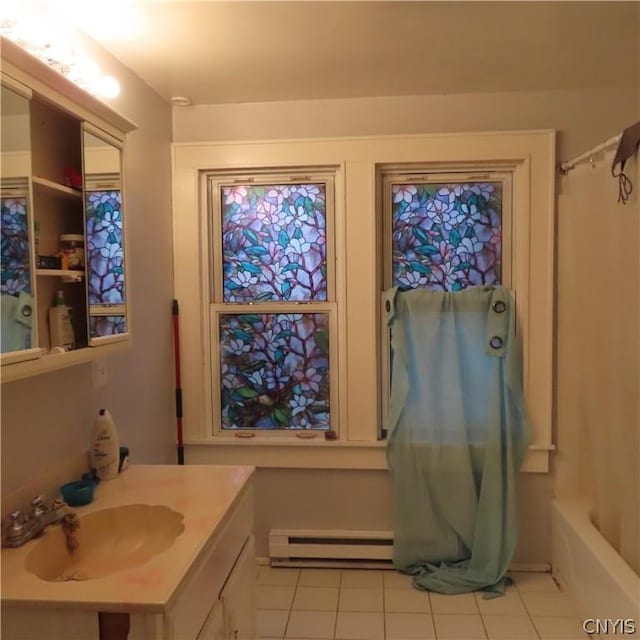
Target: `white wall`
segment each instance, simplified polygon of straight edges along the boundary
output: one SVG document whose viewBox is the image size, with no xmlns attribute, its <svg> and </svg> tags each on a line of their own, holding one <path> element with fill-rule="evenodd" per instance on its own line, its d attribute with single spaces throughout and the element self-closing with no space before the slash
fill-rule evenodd
<svg viewBox="0 0 640 640">
<path fill-rule="evenodd" d="M 173 109 L 174 142 L 209 142 L 225 140 L 258 140 L 394 134 L 553 128 L 558 129 L 558 159 L 564 160 L 617 133 L 636 119 L 639 91 L 635 89 L 596 89 L 585 91 L 523 92 L 375 98 L 198 106 Z M 290 527 L 295 528 L 330 527 L 391 529 L 391 486 L 387 471 L 350 471 L 287 469 L 260 469 L 256 481 L 256 542 L 258 556 L 268 556 L 267 534 L 270 528 Z M 514 560 L 523 563 L 550 563 L 550 503 L 554 489 L 553 474 L 545 474 L 522 474 L 519 480 L 519 543 Z M 565 228 L 561 228 L 556 247 L 561 254 L 571 239 Z M 564 381 L 556 379 L 556 387 Z"/>
<path fill-rule="evenodd" d="M 130 268 L 134 345 L 129 352 L 109 358 L 109 385 L 100 391 L 91 389 L 90 365 L 2 385 L 2 473 L 3 493 L 21 485 L 54 461 L 73 456 L 88 445 L 90 424 L 98 406 L 108 406 L 118 421 L 122 441 L 131 447 L 134 462 L 173 462 L 174 422 L 170 320 L 172 289 L 171 260 L 170 161 L 171 117 L 169 108 L 151 89 L 95 45 L 89 46 L 104 70 L 115 74 L 123 85 L 122 95 L 111 103 L 141 127 L 129 136 L 125 169 L 131 255 Z M 614 134 L 637 118 L 638 90 L 601 90 L 583 91 L 524 92 L 464 95 L 367 98 L 363 99 L 205 106 L 173 110 L 174 141 L 244 140 L 326 136 L 548 128 L 559 129 L 559 158 L 564 159 Z M 257 477 L 256 510 L 259 555 L 267 555 L 266 532 L 272 527 L 336 526 L 358 528 L 390 528 L 390 487 L 387 471 L 328 471 L 292 470 L 260 470 Z M 548 507 L 553 488 L 552 475 L 528 475 L 520 480 L 521 539 L 515 559 L 521 562 L 550 562 Z M 559 253 L 569 239 L 560 228 Z"/>
<path fill-rule="evenodd" d="M 272 528 L 392 530 L 392 487 L 388 471 L 371 470 L 357 471 L 339 470 L 259 469 L 256 475 L 255 520 L 256 554 L 260 557 L 268 557 L 268 532 Z M 516 563 L 550 563 L 550 525 L 549 506 L 552 496 L 553 484 L 550 475 L 521 474 L 518 483 L 518 516 L 519 544 L 514 557 Z"/>
<path fill-rule="evenodd" d="M 354 99 L 207 105 L 173 109 L 174 142 L 233 140 L 256 140 L 319 137 L 505 130 L 554 128 L 558 130 L 558 158 L 564 160 L 617 133 L 635 120 L 639 94 L 638 89 L 594 89 L 584 90 L 518 92 L 361 98 Z"/>
<path fill-rule="evenodd" d="M 134 347 L 124 353 L 111 356 L 107 360 L 109 381 L 106 387 L 94 391 L 91 381 L 91 365 L 85 365 L 2 385 L 2 493 L 7 493 L 42 474 L 44 470 L 88 448 L 92 421 L 99 407 L 108 407 L 117 421 L 121 442 L 130 447 L 133 462 L 165 463 L 174 461 L 174 438 L 173 363 L 171 326 L 172 274 L 170 144 L 171 138 L 171 108 L 135 75 L 94 43 L 85 38 L 88 50 L 104 71 L 112 74 L 120 80 L 122 91 L 118 99 L 111 101 L 116 109 L 140 126 L 128 136 L 124 167 L 127 226 L 130 253 L 128 271 Z"/>
</svg>

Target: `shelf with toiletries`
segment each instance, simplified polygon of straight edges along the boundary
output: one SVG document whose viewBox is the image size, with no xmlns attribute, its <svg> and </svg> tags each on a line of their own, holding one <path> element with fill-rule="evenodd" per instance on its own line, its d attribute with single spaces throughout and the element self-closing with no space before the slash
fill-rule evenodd
<svg viewBox="0 0 640 640">
<path fill-rule="evenodd" d="M 84 271 L 72 270 L 66 269 L 36 269 L 36 276 L 43 276 L 69 278 L 74 281 L 81 282 L 85 275 Z"/>
<path fill-rule="evenodd" d="M 101 357 L 116 343 L 127 344 L 130 340 L 126 282 L 125 231 L 121 184 L 121 158 L 125 134 L 135 126 L 93 98 L 73 92 L 74 99 L 51 86 L 64 87 L 65 83 L 49 77 L 54 72 L 31 61 L 24 62 L 24 55 L 10 46 L 3 50 L 2 92 L 1 199 L 2 214 L 1 251 L 2 346 L 0 352 L 2 383 L 64 366 Z M 60 325 L 51 319 L 64 316 L 66 341 L 60 345 Z M 25 63 L 29 73 L 15 65 L 15 61 Z M 88 350 L 83 356 L 70 355 L 79 350 Z M 54 353 L 56 365 L 46 354 Z"/>
<path fill-rule="evenodd" d="M 71 200 L 82 200 L 82 191 L 37 176 L 32 176 L 32 180 L 34 191 L 45 193 L 51 196 Z"/>
</svg>

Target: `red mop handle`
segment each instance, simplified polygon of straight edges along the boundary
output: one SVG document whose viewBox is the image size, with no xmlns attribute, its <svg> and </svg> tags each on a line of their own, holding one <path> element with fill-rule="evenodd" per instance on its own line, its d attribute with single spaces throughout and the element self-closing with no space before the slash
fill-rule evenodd
<svg viewBox="0 0 640 640">
<path fill-rule="evenodd" d="M 182 418 L 183 418 L 181 381 L 180 356 L 179 319 L 179 310 L 178 301 L 174 299 L 172 303 L 173 330 L 174 340 L 175 383 L 176 418 L 177 422 L 177 448 L 178 464 L 183 465 L 184 461 L 183 432 Z"/>
</svg>

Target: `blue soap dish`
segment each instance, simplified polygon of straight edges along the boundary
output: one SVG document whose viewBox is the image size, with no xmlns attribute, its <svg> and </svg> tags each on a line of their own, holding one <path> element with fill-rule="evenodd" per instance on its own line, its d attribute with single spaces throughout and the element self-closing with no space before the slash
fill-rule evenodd
<svg viewBox="0 0 640 640">
<path fill-rule="evenodd" d="M 60 487 L 60 491 L 63 499 L 69 506 L 81 506 L 92 503 L 94 491 L 96 484 L 93 480 L 81 480 L 68 483 Z"/>
</svg>

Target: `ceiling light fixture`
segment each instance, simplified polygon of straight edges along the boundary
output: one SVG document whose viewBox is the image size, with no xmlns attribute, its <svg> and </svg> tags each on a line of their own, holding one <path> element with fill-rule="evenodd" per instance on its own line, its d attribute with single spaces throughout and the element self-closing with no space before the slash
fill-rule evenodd
<svg viewBox="0 0 640 640">
<path fill-rule="evenodd" d="M 0 12 L 0 35 L 7 38 L 92 95 L 107 98 L 113 98 L 120 94 L 120 85 L 116 79 L 102 74 L 97 63 L 86 56 L 72 43 L 73 39 L 69 29 L 57 17 L 41 5 L 36 12 L 34 3 L 6 3 Z"/>
</svg>

